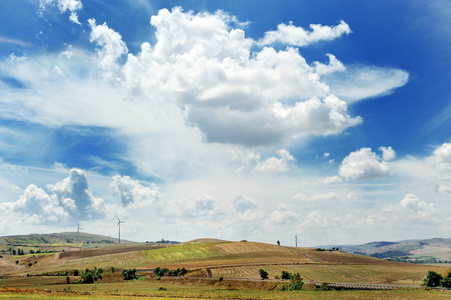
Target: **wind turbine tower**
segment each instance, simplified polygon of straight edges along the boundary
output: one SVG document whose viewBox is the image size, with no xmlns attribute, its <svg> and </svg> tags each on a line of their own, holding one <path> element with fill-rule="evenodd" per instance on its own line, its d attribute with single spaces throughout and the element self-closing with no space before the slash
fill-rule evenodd
<svg viewBox="0 0 451 300">
<path fill-rule="evenodd" d="M 78 221 L 77 224 L 77 245 L 79 242 L 79 231 L 81 230 L 85 230 L 82 228 L 80 228 Z"/>
<path fill-rule="evenodd" d="M 298 235 L 295 235 L 295 244 L 297 248 L 298 246 Z"/>
<path fill-rule="evenodd" d="M 118 222 L 116 227 L 119 229 L 119 237 L 118 242 L 120 245 L 120 225 L 121 223 L 125 223 L 125 221 L 121 221 L 117 215 Z"/>
</svg>

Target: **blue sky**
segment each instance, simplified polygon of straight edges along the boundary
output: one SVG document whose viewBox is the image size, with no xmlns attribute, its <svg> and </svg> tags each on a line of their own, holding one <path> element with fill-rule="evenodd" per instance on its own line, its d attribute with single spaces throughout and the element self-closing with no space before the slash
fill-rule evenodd
<svg viewBox="0 0 451 300">
<path fill-rule="evenodd" d="M 180 240 L 209 237 L 294 244 L 294 234 L 302 234 L 301 245 L 338 244 L 448 236 L 451 189 L 451 84 L 451 5 L 446 1 L 340 1 L 165 1 L 146 1 L 25 0 L 0 2 L 0 192 L 0 235 L 73 230 L 79 221 L 87 231 L 115 236 L 115 215 L 127 220 L 123 235 L 135 240 L 175 239 L 175 226 Z"/>
</svg>

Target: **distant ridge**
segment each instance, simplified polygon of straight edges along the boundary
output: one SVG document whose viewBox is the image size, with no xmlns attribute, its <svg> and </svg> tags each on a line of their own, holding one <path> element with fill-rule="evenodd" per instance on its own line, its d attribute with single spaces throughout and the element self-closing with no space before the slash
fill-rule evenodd
<svg viewBox="0 0 451 300">
<path fill-rule="evenodd" d="M 451 263 L 451 238 L 434 238 L 430 239 L 408 240 L 394 242 L 382 241 L 378 241 L 357 245 L 345 245 L 333 246 L 341 248 L 340 250 L 350 253 L 371 256 L 376 258 L 415 263 Z"/>
</svg>

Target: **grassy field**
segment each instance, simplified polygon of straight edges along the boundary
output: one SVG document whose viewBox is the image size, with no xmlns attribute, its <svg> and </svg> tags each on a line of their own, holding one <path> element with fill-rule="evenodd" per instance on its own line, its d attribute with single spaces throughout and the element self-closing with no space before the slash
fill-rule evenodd
<svg viewBox="0 0 451 300">
<path fill-rule="evenodd" d="M 103 283 L 91 285 L 69 285 L 64 284 L 56 285 L 48 285 L 43 289 L 30 287 L 23 291 L 15 291 L 4 289 L 0 289 L 0 297 L 11 299 L 84 299 L 88 298 L 115 299 L 123 299 L 151 297 L 153 299 L 258 299 L 370 299 L 450 299 L 450 292 L 434 290 L 412 289 L 404 289 L 389 291 L 318 291 L 309 289 L 301 291 L 257 290 L 249 289 L 239 289 L 227 287 L 227 281 L 221 285 L 180 284 L 169 282 L 143 281 L 132 281 L 134 282 L 114 283 Z"/>
</svg>

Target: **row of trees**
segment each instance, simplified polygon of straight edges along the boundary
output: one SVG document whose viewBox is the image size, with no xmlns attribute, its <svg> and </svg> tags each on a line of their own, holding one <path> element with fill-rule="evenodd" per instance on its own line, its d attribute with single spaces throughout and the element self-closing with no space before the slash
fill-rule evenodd
<svg viewBox="0 0 451 300">
<path fill-rule="evenodd" d="M 9 247 L 8 251 L 10 254 L 11 255 L 25 255 L 25 253 L 24 249 L 20 248 L 15 248 Z M 40 249 L 36 250 L 30 249 L 29 252 L 31 254 L 37 253 L 41 253 L 41 251 Z M 2 250 L 3 253 L 5 253 L 5 250 Z"/>
</svg>

